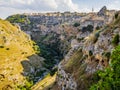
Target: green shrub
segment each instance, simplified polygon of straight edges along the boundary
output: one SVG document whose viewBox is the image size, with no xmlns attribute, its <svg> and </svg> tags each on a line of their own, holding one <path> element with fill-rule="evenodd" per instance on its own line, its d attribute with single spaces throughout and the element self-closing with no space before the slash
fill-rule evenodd
<svg viewBox="0 0 120 90">
<path fill-rule="evenodd" d="M 26 81 L 25 84 L 26 85 L 18 85 L 17 88 L 21 90 L 31 90 L 32 85 L 33 87 L 33 82 L 31 80 L 30 82 Z"/>
<path fill-rule="evenodd" d="M 23 15 L 18 14 L 10 16 L 5 20 L 11 21 L 9 22 L 13 23 L 23 23 L 24 25 L 25 22 L 29 24 L 30 24 L 30 20 L 28 20 L 26 15 Z"/>
<path fill-rule="evenodd" d="M 35 49 L 36 54 L 40 54 L 40 49 L 38 45 L 34 42 L 33 47 L 34 51 Z"/>
<path fill-rule="evenodd" d="M 118 45 L 119 41 L 119 34 L 116 34 L 113 39 L 112 42 L 113 45 L 116 46 Z"/>
<path fill-rule="evenodd" d="M 97 31 L 95 34 L 94 44 L 95 43 L 96 43 L 100 35 L 100 31 Z"/>
<path fill-rule="evenodd" d="M 91 25 L 86 26 L 88 27 L 83 27 L 82 30 L 82 32 L 86 32 L 87 31 L 92 32 L 93 30 L 93 26 Z"/>
<path fill-rule="evenodd" d="M 119 14 L 117 12 L 115 15 L 115 19 L 117 19 Z"/>
<path fill-rule="evenodd" d="M 74 23 L 74 25 L 72 26 L 76 27 L 80 26 L 80 23 L 76 23 L 78 22 Z"/>
<path fill-rule="evenodd" d="M 105 52 L 104 56 L 108 58 L 110 58 L 111 54 L 110 52 Z"/>
<path fill-rule="evenodd" d="M 89 54 L 90 57 L 91 55 L 92 57 L 93 53 L 90 49 Z"/>
<path fill-rule="evenodd" d="M 114 50 L 113 51 L 111 57 L 110 67 L 108 67 L 103 71 L 101 71 L 97 72 L 98 78 L 97 77 L 98 81 L 97 79 L 98 82 L 97 83 L 92 85 L 90 89 L 91 90 L 120 90 L 120 46 L 119 46 Z"/>
<path fill-rule="evenodd" d="M 51 70 L 50 75 L 52 76 L 56 73 L 57 69 L 58 68 L 53 68 L 55 69 Z"/>
<path fill-rule="evenodd" d="M 117 17 L 114 23 L 116 25 L 120 23 L 120 16 L 117 16 Z"/>
<path fill-rule="evenodd" d="M 100 30 L 98 29 L 102 28 L 102 26 L 98 26 L 97 25 L 96 30 Z"/>
<path fill-rule="evenodd" d="M 45 71 L 46 70 L 42 70 L 36 73 L 37 78 L 38 76 L 42 76 Z"/>
</svg>

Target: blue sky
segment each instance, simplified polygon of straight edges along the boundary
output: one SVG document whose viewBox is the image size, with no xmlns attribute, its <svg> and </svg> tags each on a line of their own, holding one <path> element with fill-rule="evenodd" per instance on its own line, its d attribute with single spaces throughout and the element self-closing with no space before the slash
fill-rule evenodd
<svg viewBox="0 0 120 90">
<path fill-rule="evenodd" d="M 5 18 L 10 15 L 19 13 L 23 13 L 38 12 L 53 12 L 58 11 L 62 12 L 64 11 L 68 11 L 75 12 L 73 11 L 82 12 L 90 12 L 93 7 L 95 11 L 98 11 L 101 7 L 106 6 L 107 6 L 108 9 L 115 9 L 120 10 L 120 0 L 0 0 L 0 9 L 1 13 L 0 14 L 0 18 Z"/>
</svg>

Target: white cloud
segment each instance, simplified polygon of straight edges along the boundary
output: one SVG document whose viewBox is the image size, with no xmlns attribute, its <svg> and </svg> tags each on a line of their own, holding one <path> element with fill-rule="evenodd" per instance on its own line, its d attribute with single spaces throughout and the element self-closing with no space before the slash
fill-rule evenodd
<svg viewBox="0 0 120 90">
<path fill-rule="evenodd" d="M 1 4 L 0 5 L 4 7 L 8 7 L 22 9 L 26 9 L 37 10 L 42 11 L 40 10 L 44 11 L 42 10 L 48 11 L 46 10 L 51 11 L 49 10 L 53 11 L 58 10 L 58 11 L 60 10 L 64 10 L 64 11 L 68 10 L 77 11 L 79 10 L 78 5 L 73 3 L 72 0 L 10 0 L 6 2 L 7 1 L 2 0 Z"/>
<path fill-rule="evenodd" d="M 120 9 L 120 0 L 115 0 L 110 2 L 110 1 L 108 2 L 107 0 L 106 4 L 104 1 L 103 3 L 99 5 L 100 4 L 97 5 L 95 1 L 97 0 L 93 0 L 95 3 L 94 4 L 90 2 L 90 0 L 87 1 L 89 2 L 85 3 L 82 2 L 85 2 L 80 0 L 80 2 L 78 3 L 74 3 L 73 0 L 0 0 L 0 10 L 2 13 L 1 12 L 0 17 L 5 17 L 11 14 L 17 13 L 30 12 L 40 12 L 55 11 L 72 11 L 87 12 L 92 11 L 92 6 L 90 5 L 96 6 L 94 7 L 95 11 L 98 11 L 102 6 L 103 5 L 105 4 L 108 8 L 109 9 Z M 99 1 L 97 2 L 99 3 Z"/>
<path fill-rule="evenodd" d="M 1 7 L 0 6 L 0 11 L 2 11 L 1 15 L 0 13 L 0 18 L 3 18 L 4 19 L 9 16 L 13 14 L 28 13 L 32 12 L 36 12 L 28 9 L 24 10 L 22 10 L 13 8 Z"/>
<path fill-rule="evenodd" d="M 61 10 L 66 11 L 64 10 L 69 11 L 79 11 L 79 9 L 78 5 L 72 2 L 72 0 L 56 0 L 56 2 L 58 6 L 58 10 Z"/>
<path fill-rule="evenodd" d="M 2 16 L 4 14 L 6 17 L 7 13 L 12 14 L 14 13 L 12 12 L 19 12 L 23 11 L 22 12 L 27 10 L 30 11 L 42 12 L 49 11 L 79 11 L 79 8 L 77 4 L 73 3 L 73 1 L 71 0 L 5 0 L 7 1 L 3 0 L 0 0 L 0 10 L 4 11 L 0 16 Z M 13 10 L 11 11 L 8 10 Z"/>
<path fill-rule="evenodd" d="M 115 9 L 119 10 L 120 8 L 120 0 L 116 0 L 112 1 L 112 2 L 108 4 L 108 8 L 111 9 Z"/>
<path fill-rule="evenodd" d="M 48 0 L 50 1 L 46 0 L 41 0 L 41 3 L 40 1 L 39 5 L 43 5 L 42 4 L 51 8 L 56 9 L 57 9 L 58 6 L 55 0 Z"/>
</svg>

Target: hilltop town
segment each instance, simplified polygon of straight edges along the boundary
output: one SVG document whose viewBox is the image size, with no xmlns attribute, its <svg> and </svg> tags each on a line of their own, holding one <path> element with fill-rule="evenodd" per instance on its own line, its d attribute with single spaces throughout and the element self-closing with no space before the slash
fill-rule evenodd
<svg viewBox="0 0 120 90">
<path fill-rule="evenodd" d="M 60 27 L 65 25 L 68 26 L 74 25 L 76 22 L 76 24 L 80 24 L 80 28 L 78 29 L 83 29 L 83 27 L 87 27 L 88 25 L 92 25 L 94 29 L 95 31 L 95 29 L 103 26 L 110 23 L 113 19 L 113 17 L 116 11 L 114 10 L 107 10 L 106 6 L 105 6 L 98 12 L 82 13 L 72 12 L 74 13 L 69 12 L 59 13 L 61 12 L 45 13 L 27 13 L 21 14 L 24 16 L 25 14 L 26 18 L 26 22 L 25 24 L 17 23 L 20 24 L 22 31 L 23 30 L 30 35 L 32 35 L 31 31 L 40 32 L 40 31 L 45 32 L 49 32 L 53 31 L 58 32 L 61 31 L 56 29 L 63 29 Z M 28 25 L 28 21 L 32 22 Z"/>
</svg>

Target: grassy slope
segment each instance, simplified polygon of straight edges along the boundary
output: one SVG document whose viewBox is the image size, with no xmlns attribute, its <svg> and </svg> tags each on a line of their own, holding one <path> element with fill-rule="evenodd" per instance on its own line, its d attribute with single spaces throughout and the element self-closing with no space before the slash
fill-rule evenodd
<svg viewBox="0 0 120 90">
<path fill-rule="evenodd" d="M 49 90 L 49 88 L 50 88 L 54 85 L 56 78 L 56 73 L 54 76 L 50 76 L 50 74 L 48 74 L 45 78 L 32 87 L 32 90 Z"/>
<path fill-rule="evenodd" d="M 32 47 L 33 47 L 33 43 L 26 34 L 21 31 L 16 27 L 10 24 L 8 21 L 0 20 L 0 90 L 3 88 L 8 88 L 6 87 L 12 88 L 10 87 L 23 79 L 23 75 L 22 77 L 21 73 L 23 69 L 22 64 L 21 66 L 21 61 L 26 60 L 24 59 L 28 56 L 30 56 L 35 53 L 35 52 Z"/>
</svg>

